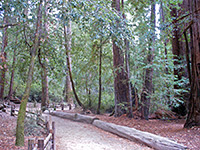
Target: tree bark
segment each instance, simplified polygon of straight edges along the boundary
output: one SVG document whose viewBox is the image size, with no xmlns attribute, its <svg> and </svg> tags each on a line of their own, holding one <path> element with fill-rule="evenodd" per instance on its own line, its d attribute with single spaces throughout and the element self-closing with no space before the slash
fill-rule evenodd
<svg viewBox="0 0 200 150">
<path fill-rule="evenodd" d="M 180 61 L 182 60 L 182 56 L 180 50 L 181 52 L 180 34 L 180 29 L 175 22 L 173 29 L 172 38 L 172 52 L 174 56 L 174 73 L 175 81 L 177 81 L 181 80 L 182 76 L 181 78 L 181 72 L 182 68 L 177 67 L 180 65 Z M 174 19 L 178 18 L 178 13 L 176 8 L 172 8 L 171 11 L 171 16 L 175 18 Z M 175 89 L 180 89 L 180 88 L 177 83 L 176 85 L 175 83 L 174 88 Z"/>
<path fill-rule="evenodd" d="M 3 100 L 4 93 L 5 79 L 6 67 L 6 57 L 5 48 L 7 47 L 8 39 L 8 35 L 7 31 L 8 27 L 5 27 L 3 30 L 3 36 L 2 43 L 1 54 L 2 58 L 1 59 L 1 63 L 2 67 L 0 77 L 0 100 Z M 6 12 L 8 11 L 4 10 L 5 11 L 4 13 L 4 17 L 3 19 L 5 25 L 8 21 L 7 15 Z"/>
<path fill-rule="evenodd" d="M 152 93 L 153 85 L 152 81 L 153 75 L 153 68 L 151 67 L 146 69 L 145 80 L 143 90 L 141 95 L 141 99 L 142 105 L 141 110 L 142 118 L 148 120 L 149 118 L 150 99 Z M 151 0 L 151 20 L 152 32 L 153 34 L 150 40 L 153 43 L 149 45 L 152 48 L 149 48 L 147 59 L 148 64 L 152 64 L 153 62 L 153 56 L 155 40 L 155 25 L 156 27 L 155 18 L 155 0 Z"/>
<path fill-rule="evenodd" d="M 13 93 L 13 89 L 14 79 L 15 68 L 16 56 L 16 49 L 14 49 L 13 60 L 12 65 L 12 69 L 10 82 L 9 91 L 8 98 L 10 99 Z M 17 37 L 16 40 L 17 42 Z"/>
<path fill-rule="evenodd" d="M 129 103 L 128 98 L 128 88 L 127 83 L 128 79 L 127 79 L 125 67 L 124 62 L 124 55 L 123 50 L 117 45 L 117 41 L 119 45 L 119 43 L 115 37 L 113 37 L 113 57 L 114 75 L 114 82 L 115 100 L 115 115 L 116 117 L 126 113 L 126 108 Z M 120 12 L 120 0 L 113 0 L 112 2 L 112 6 L 119 14 Z M 116 23 L 119 28 L 119 22 L 116 22 Z"/>
<path fill-rule="evenodd" d="M 192 14 L 191 18 L 194 22 L 192 26 L 192 30 L 191 41 L 193 46 L 191 50 L 191 66 L 192 64 L 191 71 L 191 86 L 189 102 L 189 106 L 188 108 L 189 110 L 186 122 L 184 126 L 186 128 L 190 128 L 193 126 L 200 126 L 200 43 L 200 20 L 199 13 L 200 12 L 196 11 L 199 7 L 200 9 L 200 1 L 198 0 L 191 0 L 190 2 L 189 0 L 190 11 Z"/>
<path fill-rule="evenodd" d="M 47 69 L 46 64 L 47 62 L 45 58 L 44 61 L 46 62 L 42 63 L 41 58 L 41 52 L 40 52 L 41 50 L 39 49 L 38 55 L 40 66 L 41 64 L 41 74 L 42 90 L 42 96 L 41 105 L 41 109 L 44 111 L 46 107 L 49 103 L 49 99 L 48 84 L 48 80 Z"/>
<path fill-rule="evenodd" d="M 42 87 L 42 94 L 41 109 L 44 111 L 48 105 L 49 103 L 49 98 L 48 81 L 48 73 L 47 62 L 48 64 L 46 57 L 46 55 L 45 57 L 43 53 L 43 61 L 42 63 L 42 58 L 41 49 L 39 49 L 38 55 L 40 66 L 41 64 L 41 71 Z M 49 28 L 48 19 L 47 21 L 49 11 L 48 10 L 49 5 L 48 4 L 48 0 L 44 0 L 44 21 L 43 28 L 41 32 L 43 33 L 44 37 L 44 42 L 47 42 L 48 36 L 48 32 Z"/>
<path fill-rule="evenodd" d="M 46 56 L 44 59 L 44 66 L 43 68 L 44 76 L 45 92 L 45 97 L 46 105 L 49 105 L 49 92 L 48 77 L 48 71 L 47 64 L 48 62 Z M 49 32 L 48 34 L 49 27 L 48 20 L 47 20 L 49 12 L 48 8 L 49 9 L 48 1 L 50 0 L 44 0 L 45 9 L 44 16 L 44 24 L 45 38 L 45 42 L 47 42 L 48 36 Z"/>
<path fill-rule="evenodd" d="M 97 114 L 100 114 L 101 100 L 102 89 L 102 85 L 101 76 L 102 72 L 101 67 L 102 69 L 102 38 L 100 44 L 99 59 L 99 97 L 98 101 Z"/>
<path fill-rule="evenodd" d="M 126 38 L 124 41 L 125 45 L 125 60 L 126 76 L 127 80 L 126 81 L 126 85 L 128 89 L 127 92 L 127 100 L 128 114 L 127 114 L 129 118 L 132 118 L 133 116 L 133 106 L 132 108 L 133 102 L 131 92 L 131 84 L 129 80 L 130 79 L 130 75 L 129 60 L 129 42 Z M 124 11 L 124 0 L 121 0 L 122 10 L 123 14 L 122 14 L 124 21 L 126 18 Z"/>
<path fill-rule="evenodd" d="M 36 31 L 35 30 L 34 44 L 31 50 L 31 57 L 29 69 L 26 86 L 24 95 L 23 96 L 21 102 L 19 111 L 17 120 L 16 135 L 16 141 L 15 145 L 18 146 L 24 146 L 24 122 L 26 111 L 26 107 L 28 100 L 28 99 L 30 92 L 31 86 L 34 70 L 34 65 L 36 53 L 38 48 L 40 39 L 39 40 L 40 34 L 41 21 L 42 13 L 41 15 L 42 5 L 42 0 L 40 0 L 40 1 L 37 14 Z"/>
</svg>

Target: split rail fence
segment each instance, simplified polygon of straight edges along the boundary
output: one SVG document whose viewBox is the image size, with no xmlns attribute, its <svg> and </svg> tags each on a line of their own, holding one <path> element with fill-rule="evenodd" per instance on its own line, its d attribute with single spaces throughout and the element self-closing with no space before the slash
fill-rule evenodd
<svg viewBox="0 0 200 150">
<path fill-rule="evenodd" d="M 45 122 L 42 118 L 38 117 L 37 122 L 40 126 L 44 126 L 46 129 L 48 134 L 46 138 L 40 138 L 37 140 L 34 139 L 36 138 L 29 138 L 28 143 L 28 150 L 56 150 L 55 139 L 55 122 L 52 122 L 52 129 L 50 129 L 50 125 L 51 119 L 47 120 L 47 116 L 45 120 Z"/>
</svg>

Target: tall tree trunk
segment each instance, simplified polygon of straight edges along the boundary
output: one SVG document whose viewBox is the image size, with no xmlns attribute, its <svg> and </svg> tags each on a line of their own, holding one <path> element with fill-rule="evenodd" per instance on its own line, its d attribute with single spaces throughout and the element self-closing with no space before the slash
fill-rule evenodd
<svg viewBox="0 0 200 150">
<path fill-rule="evenodd" d="M 69 73 L 68 68 L 69 67 L 67 67 L 66 76 L 65 83 L 66 81 L 65 86 L 65 93 L 64 94 L 65 98 L 65 102 L 70 103 L 68 104 L 73 104 L 74 102 L 73 103 L 72 92 L 72 88 L 69 74 L 68 71 Z M 66 61 L 66 66 L 67 66 L 67 62 Z M 70 57 L 69 59 L 71 60 Z"/>
<path fill-rule="evenodd" d="M 163 7 L 163 3 L 161 0 L 160 7 L 160 19 L 161 17 L 160 24 L 161 26 L 159 27 L 163 28 L 163 27 L 165 23 L 165 13 Z M 168 59 L 167 54 L 168 56 L 167 45 L 168 41 L 164 38 L 166 37 L 163 37 L 164 40 L 163 40 L 165 51 L 165 58 L 167 62 Z M 161 31 L 160 36 L 165 35 L 162 29 Z M 166 73 L 168 73 L 168 67 L 166 67 L 165 71 L 166 69 Z"/>
<path fill-rule="evenodd" d="M 101 75 L 102 71 L 101 69 L 102 67 L 102 40 L 101 38 L 100 44 L 99 59 L 99 97 L 98 101 L 97 114 L 100 114 L 101 101 L 102 87 Z"/>
<path fill-rule="evenodd" d="M 153 87 L 152 79 L 153 77 L 153 68 L 151 67 L 146 69 L 145 80 L 143 90 L 141 96 L 142 107 L 141 110 L 142 118 L 148 120 L 149 118 L 150 101 Z M 155 40 L 155 28 L 156 24 L 155 19 L 155 0 L 151 0 L 151 23 L 152 29 L 151 29 L 153 34 L 150 40 L 153 43 L 149 45 L 152 48 L 149 48 L 147 59 L 148 64 L 152 64 L 153 60 L 153 56 Z"/>
<path fill-rule="evenodd" d="M 40 34 L 41 21 L 42 13 L 41 15 L 42 5 L 42 0 L 40 0 L 40 1 L 37 14 L 36 30 L 35 33 L 34 42 L 33 46 L 31 50 L 31 57 L 29 69 L 26 86 L 24 95 L 23 96 L 21 102 L 19 111 L 17 120 L 16 135 L 16 141 L 15 145 L 20 146 L 24 146 L 24 121 L 26 112 L 26 108 L 28 100 L 28 99 L 30 92 L 31 86 L 34 70 L 34 66 L 36 53 L 38 48 L 40 39 L 39 40 Z"/>
<path fill-rule="evenodd" d="M 199 18 L 200 13 L 199 11 L 195 11 L 200 8 L 200 1 L 198 0 L 191 0 L 189 1 L 190 7 L 190 11 L 192 14 L 191 18 L 194 22 L 192 26 L 192 33 L 191 37 L 192 37 L 191 41 L 193 46 L 191 50 L 191 66 L 192 64 L 191 71 L 191 88 L 189 102 L 189 111 L 186 122 L 184 126 L 184 127 L 189 128 L 193 126 L 200 126 L 200 43 L 200 16 Z"/>
<path fill-rule="evenodd" d="M 124 41 L 125 45 L 125 60 L 126 76 L 126 85 L 128 89 L 127 92 L 127 102 L 128 106 L 127 104 L 128 108 L 128 117 L 132 118 L 133 116 L 133 106 L 132 108 L 133 102 L 131 92 L 131 84 L 129 80 L 130 78 L 129 59 L 129 42 L 126 38 Z M 122 12 L 124 13 L 122 14 L 123 16 L 124 21 L 126 18 L 124 11 L 124 0 L 121 0 Z"/>
<path fill-rule="evenodd" d="M 66 51 L 67 63 L 67 67 L 69 75 L 69 76 L 71 83 L 73 92 L 76 100 L 79 106 L 80 106 L 84 109 L 82 110 L 85 110 L 85 107 L 79 99 L 75 89 L 74 81 L 73 81 L 71 69 L 70 55 L 71 45 L 71 22 L 70 19 L 67 23 L 67 28 L 65 24 L 66 24 L 65 20 L 63 24 L 64 26 L 64 32 L 65 44 L 64 44 Z"/>
<path fill-rule="evenodd" d="M 39 62 L 41 66 L 42 70 L 41 70 L 42 86 L 42 98 L 41 107 L 43 111 L 45 110 L 49 103 L 49 98 L 48 81 L 48 72 L 47 65 L 48 61 L 47 61 L 45 56 L 42 57 L 44 57 L 43 62 L 42 64 L 41 53 L 41 49 L 39 49 L 38 58 L 39 58 Z M 43 29 L 44 30 L 40 31 L 44 33 L 44 39 L 45 41 L 43 42 L 47 42 L 48 36 L 48 32 L 49 28 L 48 19 L 47 21 L 49 11 L 47 10 L 49 9 L 48 0 L 44 0 L 44 20 Z"/>
<path fill-rule="evenodd" d="M 114 75 L 114 82 L 115 100 L 115 115 L 116 117 L 126 113 L 126 111 L 125 107 L 129 104 L 128 97 L 128 89 L 127 84 L 128 78 L 127 80 L 126 72 L 124 64 L 124 55 L 123 50 L 116 44 L 117 42 L 117 40 L 114 36 L 113 41 L 113 57 Z M 113 0 L 112 2 L 112 6 L 119 14 L 120 12 L 120 0 Z M 119 28 L 119 22 L 116 22 L 116 23 Z"/>
<path fill-rule="evenodd" d="M 3 30 L 3 37 L 2 41 L 1 56 L 2 56 L 1 61 L 2 68 L 0 76 L 0 100 L 3 100 L 4 93 L 5 79 L 6 67 L 6 54 L 5 49 L 7 45 L 8 41 L 8 37 L 7 30 L 8 27 L 5 27 Z M 3 21 L 5 25 L 6 24 L 8 23 L 6 11 L 6 9 L 4 13 L 4 17 Z"/>
<path fill-rule="evenodd" d="M 65 30 L 65 41 L 66 43 L 65 48 L 67 45 L 66 52 L 67 50 L 66 55 L 67 53 L 66 58 L 66 64 L 67 68 L 66 75 L 65 91 L 64 95 L 65 97 L 65 101 L 69 104 L 73 105 L 74 103 L 72 96 L 73 90 L 72 83 L 70 78 L 70 74 L 71 70 L 68 69 L 71 68 L 71 58 L 70 54 L 71 48 L 71 42 L 72 38 L 71 35 L 72 37 L 71 32 L 71 20 L 68 20 L 67 24 L 68 25 L 63 28 L 67 28 Z M 71 0 L 65 0 L 68 2 Z"/>
<path fill-rule="evenodd" d="M 180 62 L 182 58 L 181 51 L 180 53 L 181 49 L 180 36 L 180 29 L 175 22 L 173 29 L 172 38 L 172 52 L 174 56 L 174 75 L 176 79 L 174 80 L 176 81 L 180 81 L 182 77 L 181 76 L 181 68 L 177 67 L 180 65 Z M 178 18 L 178 13 L 176 8 L 172 8 L 171 11 L 171 15 L 174 19 Z M 176 85 L 175 83 L 174 88 L 175 89 L 180 89 L 180 88 L 177 83 Z M 176 96 L 177 98 L 177 95 Z"/>
<path fill-rule="evenodd" d="M 41 52 L 40 48 L 38 54 L 39 62 L 40 64 L 42 69 L 41 70 L 41 74 L 42 90 L 42 98 L 41 105 L 41 109 L 44 111 L 49 103 L 49 99 L 48 86 L 48 81 L 47 68 L 46 66 L 47 62 L 45 58 L 44 61 L 46 62 L 42 63 L 41 58 L 41 54 L 40 50 Z"/>
<path fill-rule="evenodd" d="M 47 64 L 48 62 L 46 56 L 44 59 L 44 66 L 43 68 L 44 76 L 45 92 L 45 97 L 46 105 L 49 105 L 49 92 L 48 77 L 48 71 Z M 45 38 L 45 42 L 47 42 L 49 31 L 49 26 L 47 18 L 48 18 L 49 10 L 49 6 L 48 1 L 50 0 L 44 0 L 45 11 L 44 14 L 44 24 Z"/>
<path fill-rule="evenodd" d="M 125 53 L 126 70 L 127 81 L 126 85 L 127 83 L 128 90 L 127 94 L 128 108 L 128 117 L 132 118 L 133 116 L 133 103 L 131 89 L 131 84 L 129 80 L 130 79 L 130 75 L 129 60 L 129 41 L 128 41 L 125 39 L 126 48 Z M 135 100 L 136 102 L 136 99 Z"/>
<path fill-rule="evenodd" d="M 90 109 L 92 106 L 91 93 L 90 85 L 88 85 L 88 81 L 90 80 L 91 76 L 91 74 L 86 74 L 85 78 L 86 80 L 85 84 L 86 92 L 88 100 L 88 108 Z"/>
</svg>

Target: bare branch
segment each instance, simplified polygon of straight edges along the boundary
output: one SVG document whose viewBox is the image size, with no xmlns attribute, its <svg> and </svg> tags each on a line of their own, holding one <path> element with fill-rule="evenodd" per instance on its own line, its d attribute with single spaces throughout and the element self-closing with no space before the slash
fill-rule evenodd
<svg viewBox="0 0 200 150">
<path fill-rule="evenodd" d="M 9 23 L 1 25 L 0 24 L 0 28 L 5 28 L 11 26 L 16 26 L 22 24 L 19 22 L 17 23 Z"/>
</svg>

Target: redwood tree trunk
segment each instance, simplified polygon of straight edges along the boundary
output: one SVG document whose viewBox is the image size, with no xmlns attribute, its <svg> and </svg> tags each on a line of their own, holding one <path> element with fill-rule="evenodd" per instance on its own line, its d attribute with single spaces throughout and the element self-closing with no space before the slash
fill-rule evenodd
<svg viewBox="0 0 200 150">
<path fill-rule="evenodd" d="M 142 105 L 141 110 L 142 118 L 148 120 L 149 118 L 150 101 L 153 87 L 152 79 L 153 77 L 153 68 L 151 67 L 146 69 L 145 80 L 143 90 L 141 94 L 141 99 Z M 148 64 L 152 64 L 153 60 L 154 45 L 152 44 L 155 44 L 155 12 L 155 0 L 151 0 L 151 20 L 152 32 L 153 34 L 150 40 L 153 43 L 151 44 L 150 42 L 150 47 L 152 47 L 153 48 L 149 48 L 148 56 L 147 57 L 147 62 Z"/>
<path fill-rule="evenodd" d="M 122 49 L 116 44 L 118 42 L 114 36 L 113 38 L 113 57 L 114 75 L 114 82 L 115 100 L 115 116 L 120 116 L 123 114 L 127 113 L 125 108 L 127 107 L 127 104 L 129 104 L 128 98 L 129 94 L 128 93 L 129 87 L 128 89 L 127 83 L 128 79 L 127 79 L 125 67 L 124 60 L 124 53 Z M 120 12 L 120 0 L 113 0 L 112 2 L 112 6 L 119 14 Z M 119 22 L 116 22 L 116 23 L 119 28 Z"/>
<path fill-rule="evenodd" d="M 5 27 L 3 30 L 3 36 L 2 43 L 1 56 L 2 54 L 1 59 L 1 65 L 2 67 L 0 77 L 0 99 L 3 100 L 4 92 L 5 77 L 6 69 L 7 69 L 6 66 L 6 56 L 5 49 L 7 45 L 8 41 L 7 28 L 9 27 Z M 6 9 L 4 15 L 4 24 L 7 24 L 8 22 L 6 13 Z"/>
<path fill-rule="evenodd" d="M 198 11 L 194 11 L 200 8 L 200 1 L 198 0 L 191 0 L 189 1 L 190 7 L 190 11 L 192 14 L 191 18 L 194 22 L 192 26 L 192 43 L 193 47 L 191 50 L 191 65 L 192 63 L 191 72 L 191 88 L 189 102 L 189 111 L 186 122 L 184 126 L 184 127 L 189 128 L 193 126 L 200 126 L 200 43 L 200 12 Z"/>
<path fill-rule="evenodd" d="M 172 52 L 174 56 L 174 76 L 176 77 L 175 81 L 177 81 L 181 80 L 181 68 L 177 67 L 180 65 L 181 58 L 182 60 L 181 49 L 181 44 L 180 39 L 181 41 L 180 34 L 180 29 L 176 24 L 175 22 L 173 29 L 173 31 L 172 36 L 173 34 L 172 41 Z M 178 13 L 176 8 L 172 8 L 171 12 L 171 16 L 175 18 L 175 19 L 178 18 Z M 175 83 L 174 88 L 175 89 L 180 89 L 180 88 L 177 83 L 176 85 Z"/>
</svg>

